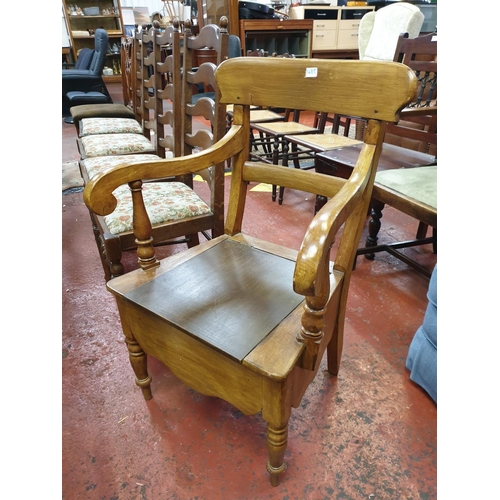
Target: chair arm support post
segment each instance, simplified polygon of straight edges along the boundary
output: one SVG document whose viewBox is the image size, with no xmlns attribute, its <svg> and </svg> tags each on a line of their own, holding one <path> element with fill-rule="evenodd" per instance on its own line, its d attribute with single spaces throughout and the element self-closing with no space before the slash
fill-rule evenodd
<svg viewBox="0 0 500 500">
<path fill-rule="evenodd" d="M 319 348 L 324 336 L 324 318 L 325 308 L 317 309 L 314 303 L 317 302 L 316 297 L 307 297 L 304 306 L 304 311 L 301 322 L 302 322 L 301 330 L 297 336 L 297 341 L 305 345 L 299 364 L 304 369 L 314 371 L 317 365 Z"/>
<path fill-rule="evenodd" d="M 133 228 L 136 238 L 138 262 L 141 268 L 145 270 L 161 265 L 155 255 L 155 251 L 153 246 L 152 229 L 150 220 L 146 210 L 142 194 L 142 181 L 139 180 L 128 183 L 132 193 L 133 213 Z"/>
</svg>

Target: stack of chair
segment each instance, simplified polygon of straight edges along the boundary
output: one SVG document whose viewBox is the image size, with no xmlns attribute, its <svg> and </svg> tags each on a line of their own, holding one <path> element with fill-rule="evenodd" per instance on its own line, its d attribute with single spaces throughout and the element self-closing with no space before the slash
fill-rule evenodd
<svg viewBox="0 0 500 500">
<path fill-rule="evenodd" d="M 157 151 L 155 145 L 151 140 L 151 128 L 155 122 L 149 119 L 149 114 L 154 102 L 147 91 L 150 87 L 150 79 L 144 77 L 153 63 L 154 52 L 148 53 L 148 44 L 152 41 L 154 34 L 154 28 L 147 29 L 143 26 L 140 35 L 141 66 L 140 70 L 142 73 L 141 84 L 142 100 L 141 98 L 142 120 L 139 124 L 132 119 L 90 118 L 80 121 L 80 131 L 77 143 L 82 159 L 107 156 L 117 156 L 135 154 L 153 154 Z M 88 131 L 81 130 L 90 122 L 94 126 Z M 146 92 L 142 91 L 146 87 Z M 148 119 L 143 118 L 147 115 Z"/>
<path fill-rule="evenodd" d="M 106 172 L 127 164 L 152 166 L 165 157 L 182 155 L 183 120 L 177 121 L 173 116 L 178 116 L 183 105 L 181 99 L 182 77 L 180 69 L 181 49 L 179 24 L 176 20 L 173 25 L 162 32 L 157 22 L 152 28 L 144 27 L 140 34 L 136 34 L 133 51 L 134 57 L 140 55 L 137 61 L 135 76 L 140 85 L 134 92 L 140 100 L 140 106 L 136 106 L 136 118 L 127 123 L 122 119 L 120 125 L 114 117 L 85 118 L 79 121 L 79 136 L 77 140 L 81 154 L 80 167 L 85 184 Z M 143 200 L 152 224 L 152 234 L 155 246 L 169 244 L 186 243 L 190 247 L 199 244 L 199 231 L 209 239 L 221 233 L 224 207 L 223 188 L 223 174 L 212 178 L 210 184 L 210 200 L 206 202 L 194 191 L 192 175 L 179 176 L 173 172 L 156 179 L 149 179 L 143 188 Z M 124 252 L 138 247 L 132 226 L 139 222 L 133 219 L 132 206 L 135 191 L 124 183 L 115 190 L 117 206 L 112 214 L 102 216 L 90 211 L 96 241 L 103 267 L 106 281 L 126 272 L 121 259 Z M 133 131 L 123 132 L 124 125 L 134 127 Z M 170 55 L 163 57 L 165 45 L 169 47 Z"/>
</svg>

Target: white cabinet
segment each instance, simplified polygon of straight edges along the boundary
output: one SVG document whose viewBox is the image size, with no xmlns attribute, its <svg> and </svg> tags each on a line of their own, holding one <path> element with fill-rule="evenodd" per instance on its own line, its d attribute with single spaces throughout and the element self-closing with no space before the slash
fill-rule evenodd
<svg viewBox="0 0 500 500">
<path fill-rule="evenodd" d="M 311 48 L 313 57 L 330 56 L 335 57 L 336 51 L 340 52 L 345 51 L 357 51 L 358 47 L 358 38 L 359 24 L 361 19 L 366 13 L 374 10 L 374 7 L 362 7 L 312 6 L 304 5 L 306 6 L 291 7 L 289 13 L 291 19 L 309 19 L 313 21 L 313 27 Z"/>
<path fill-rule="evenodd" d="M 337 45 L 338 49 L 358 49 L 358 37 L 360 20 L 367 12 L 367 10 L 354 7 L 352 8 L 345 8 L 341 10 L 339 22 Z"/>
</svg>

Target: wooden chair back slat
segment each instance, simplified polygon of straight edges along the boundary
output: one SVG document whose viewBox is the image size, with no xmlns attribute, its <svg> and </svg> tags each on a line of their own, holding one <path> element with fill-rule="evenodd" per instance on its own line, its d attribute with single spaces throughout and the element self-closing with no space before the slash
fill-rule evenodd
<svg viewBox="0 0 500 500">
<path fill-rule="evenodd" d="M 176 19 L 173 24 L 161 31 L 159 22 L 155 21 L 154 25 L 155 31 L 154 42 L 155 64 L 156 112 L 156 134 L 157 152 L 159 156 L 165 157 L 165 151 L 170 150 L 174 156 L 181 156 L 182 140 L 181 126 L 182 120 L 182 111 L 181 92 L 182 86 L 180 40 L 180 25 Z"/>
<path fill-rule="evenodd" d="M 143 135 L 151 140 L 152 138 L 152 132 L 155 133 L 156 117 L 156 98 L 155 100 L 156 89 L 154 59 L 155 54 L 153 49 L 154 33 L 154 28 L 149 25 L 144 25 L 141 34 L 141 68 L 142 72 L 141 83 L 141 96 L 142 118 Z"/>
</svg>

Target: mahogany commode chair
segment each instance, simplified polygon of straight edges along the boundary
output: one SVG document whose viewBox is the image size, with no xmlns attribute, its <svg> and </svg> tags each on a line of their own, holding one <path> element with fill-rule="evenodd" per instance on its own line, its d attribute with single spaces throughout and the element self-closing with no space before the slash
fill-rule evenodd
<svg viewBox="0 0 500 500">
<path fill-rule="evenodd" d="M 221 104 L 234 105 L 233 124 L 224 137 L 198 154 L 177 158 L 123 165 L 94 177 L 84 189 L 84 199 L 90 209 L 102 215 L 112 213 L 116 203 L 112 193 L 116 187 L 128 181 L 134 202 L 134 225 L 141 268 L 107 282 L 107 289 L 115 296 L 136 382 L 146 399 L 152 398 L 152 381 L 147 369 L 147 356 L 153 356 L 162 362 L 187 385 L 198 392 L 226 400 L 246 415 L 261 413 L 267 423 L 268 469 L 272 485 L 278 485 L 285 466 L 284 460 L 291 407 L 298 407 L 306 389 L 317 373 L 324 352 L 328 351 L 328 371 L 337 375 L 341 356 L 348 289 L 354 260 L 370 199 L 386 121 L 394 122 L 415 91 L 416 77 L 406 66 L 398 63 L 241 57 L 227 60 L 217 68 L 216 78 Z M 280 168 L 271 164 L 249 161 L 250 108 L 254 105 L 299 109 L 310 108 L 326 112 L 360 116 L 368 119 L 363 148 L 352 174 L 347 180 L 308 171 Z M 141 187 L 144 181 L 164 176 L 198 172 L 231 158 L 232 174 L 225 234 L 160 261 L 156 259 L 151 239 L 151 227 L 142 202 Z M 298 252 L 244 233 L 244 212 L 249 183 L 264 182 L 324 195 L 330 199 L 311 221 Z M 313 78 L 306 77 L 312 65 L 317 75 Z M 285 81 L 279 79 L 282 74 L 290 75 Z M 274 92 L 279 80 L 280 92 Z"/>
</svg>

